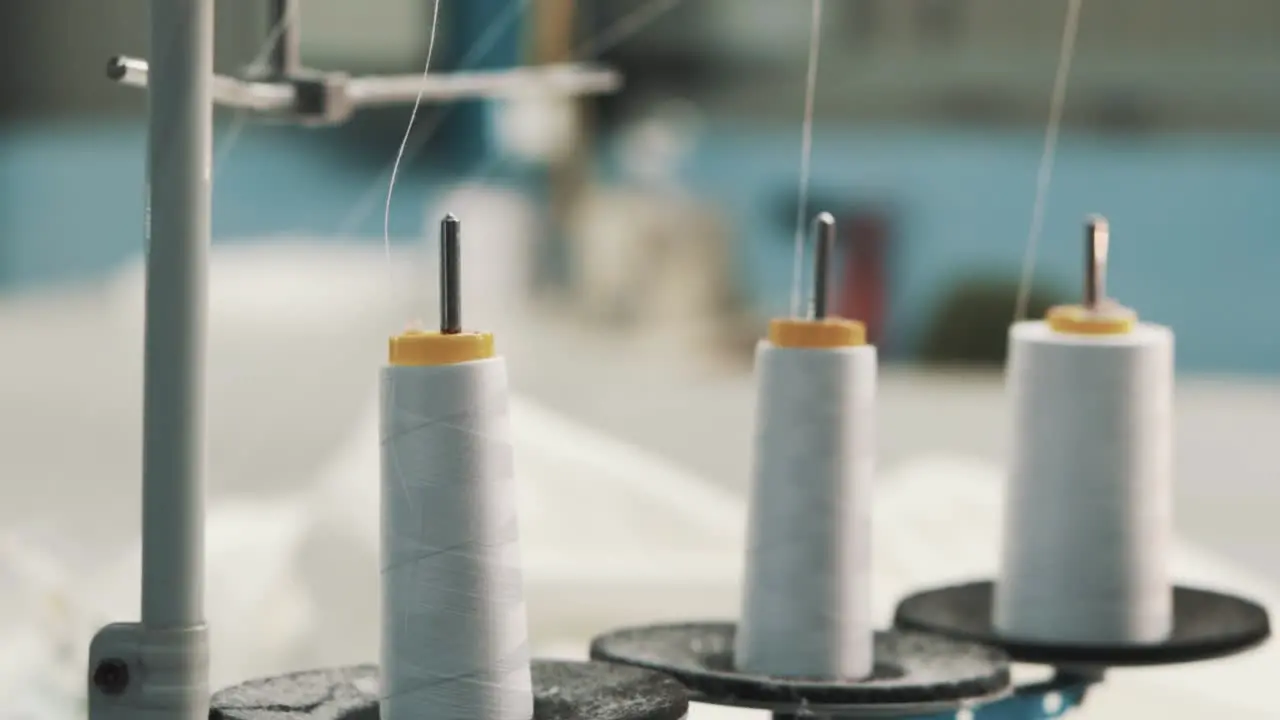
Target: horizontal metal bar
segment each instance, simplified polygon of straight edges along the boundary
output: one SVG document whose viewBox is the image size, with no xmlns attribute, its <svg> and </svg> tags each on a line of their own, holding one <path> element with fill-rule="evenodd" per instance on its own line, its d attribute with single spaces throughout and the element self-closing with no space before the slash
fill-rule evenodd
<svg viewBox="0 0 1280 720">
<path fill-rule="evenodd" d="M 296 102 L 296 91 L 292 84 L 244 81 L 215 74 L 213 81 L 213 96 L 215 104 L 265 113 L 277 114 L 291 111 Z M 122 84 L 137 87 L 148 86 L 149 68 L 147 61 L 129 57 L 115 57 L 108 64 L 108 77 Z"/>
<path fill-rule="evenodd" d="M 472 99 L 499 99 L 535 95 L 572 96 L 595 95 L 615 92 L 622 87 L 621 75 L 611 69 L 571 64 L 558 64 L 479 72 L 456 72 L 422 75 L 353 78 L 348 85 L 348 96 L 357 107 L 411 103 L 421 91 L 423 100 L 436 102 Z"/>
<path fill-rule="evenodd" d="M 447 102 L 471 99 L 495 99 L 548 95 L 569 97 L 612 93 L 622 86 L 621 75 L 611 69 L 572 64 L 556 64 L 503 70 L 394 76 L 374 76 L 351 78 L 340 83 L 341 91 L 352 108 L 393 105 L 412 102 L 421 93 L 423 102 Z M 247 81 L 219 75 L 214 78 L 213 91 L 216 104 L 267 114 L 278 115 L 294 112 L 298 103 L 297 86 L 292 82 Z M 117 56 L 108 63 L 108 77 L 124 85 L 146 88 L 150 69 L 146 60 Z"/>
</svg>

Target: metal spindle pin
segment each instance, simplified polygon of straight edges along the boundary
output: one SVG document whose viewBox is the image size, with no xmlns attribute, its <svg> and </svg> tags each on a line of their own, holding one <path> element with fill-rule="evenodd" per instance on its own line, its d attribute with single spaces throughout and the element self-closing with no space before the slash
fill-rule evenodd
<svg viewBox="0 0 1280 720">
<path fill-rule="evenodd" d="M 834 217 L 830 213 L 822 212 L 817 215 L 813 223 L 813 231 L 815 238 L 815 257 L 812 308 L 813 319 L 820 320 L 827 318 L 828 311 L 830 266 L 836 238 L 836 226 Z"/>
<path fill-rule="evenodd" d="M 1106 300 L 1106 272 L 1109 247 L 1109 223 L 1104 217 L 1095 215 L 1090 217 L 1086 224 L 1085 241 L 1086 261 L 1084 303 L 1085 307 L 1092 310 L 1098 309 Z"/>
<path fill-rule="evenodd" d="M 440 246 L 440 289 L 441 333 L 447 335 L 461 333 L 460 253 L 460 221 L 453 214 L 447 214 L 441 223 Z"/>
</svg>

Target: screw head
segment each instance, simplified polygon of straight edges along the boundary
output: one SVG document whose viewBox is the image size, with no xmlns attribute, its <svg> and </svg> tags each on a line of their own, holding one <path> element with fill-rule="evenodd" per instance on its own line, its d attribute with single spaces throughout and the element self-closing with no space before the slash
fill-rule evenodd
<svg viewBox="0 0 1280 720">
<path fill-rule="evenodd" d="M 112 658 L 103 660 L 94 669 L 92 680 L 95 687 L 104 694 L 114 696 L 122 694 L 129 684 L 129 671 L 128 666 L 123 660 Z"/>
</svg>

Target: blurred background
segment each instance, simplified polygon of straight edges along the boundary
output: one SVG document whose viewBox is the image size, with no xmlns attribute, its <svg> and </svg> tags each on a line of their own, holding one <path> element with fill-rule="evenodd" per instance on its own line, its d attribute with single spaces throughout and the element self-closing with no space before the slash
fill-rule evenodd
<svg viewBox="0 0 1280 720">
<path fill-rule="evenodd" d="M 209 484 L 232 574 L 276 552 L 282 565 L 256 569 L 300 637 L 377 606 L 336 568 L 365 568 L 341 534 L 376 522 L 345 494 L 376 489 L 376 462 L 361 455 L 384 337 L 412 319 L 434 317 L 434 227 L 446 210 L 464 220 L 467 324 L 497 329 L 524 412 L 512 421 L 527 450 L 538 520 L 526 520 L 531 555 L 581 552 L 581 537 L 557 541 L 541 529 L 591 519 L 590 532 L 618 536 L 608 551 L 648 558 L 657 598 L 634 617 L 732 614 L 752 422 L 751 354 L 768 318 L 788 310 L 810 5 L 798 0 L 443 0 L 433 69 L 444 71 L 594 59 L 622 71 L 625 88 L 611 97 L 424 105 L 387 207 L 389 169 L 409 117 L 407 106 L 362 112 L 342 127 L 313 129 L 257 123 L 231 112 L 217 112 L 210 335 Z M 1280 504 L 1280 160 L 1280 4 L 1270 0 L 1111 0 L 1085 3 L 1032 296 L 1033 314 L 1080 293 L 1082 218 L 1106 213 L 1114 229 L 1110 289 L 1117 298 L 1178 332 L 1178 530 L 1188 542 L 1262 583 L 1280 583 L 1274 515 Z M 839 313 L 865 320 L 884 357 L 879 458 L 888 475 L 945 457 L 996 476 L 1005 451 L 1000 371 L 1024 253 L 1066 3 L 1011 0 L 830 0 L 824 20 L 809 211 L 832 211 L 841 227 Z M 115 54 L 147 56 L 147 3 L 142 0 L 10 0 L 0 5 L 0 54 L 11 71 L 0 76 L 0 528 L 8 531 L 12 582 L 58 595 L 56 619 L 113 582 L 121 588 L 112 609 L 83 610 L 81 625 L 136 614 L 136 576 L 103 558 L 130 558 L 139 516 L 145 94 L 107 81 L 104 63 Z M 303 0 L 302 53 L 308 66 L 360 73 L 421 71 L 432 12 L 426 0 Z M 239 74 L 259 56 L 269 28 L 262 2 L 218 2 L 218 71 Z M 322 647 L 293 644 L 287 656 L 224 668 L 222 679 L 371 656 L 373 639 L 362 626 Z M 657 549 L 633 550 L 654 531 L 705 549 L 707 568 L 680 575 Z M 585 558 L 572 572 L 548 560 L 548 598 L 608 585 Z M 89 629 L 28 640 L 74 656 Z M 584 505 L 591 475 L 625 478 Z M 546 633 L 547 647 L 576 642 L 591 628 Z M 653 495 L 640 509 L 621 499 L 639 491 Z M 709 494 L 691 511 L 692 483 Z"/>
</svg>

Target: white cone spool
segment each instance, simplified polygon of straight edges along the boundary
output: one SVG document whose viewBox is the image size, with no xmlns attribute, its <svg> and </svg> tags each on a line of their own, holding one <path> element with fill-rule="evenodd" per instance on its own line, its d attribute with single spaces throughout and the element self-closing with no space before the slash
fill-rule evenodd
<svg viewBox="0 0 1280 720">
<path fill-rule="evenodd" d="M 863 345 L 830 349 L 780 348 L 764 340 L 757 348 L 758 403 L 755 469 L 752 488 L 743 606 L 736 639 L 735 664 L 742 671 L 784 677 L 860 678 L 870 675 L 874 667 L 870 585 L 870 501 L 874 459 L 877 356 L 874 346 Z"/>
<path fill-rule="evenodd" d="M 1174 338 L 1169 328 L 1139 323 L 1128 333 L 1112 335 L 1079 335 L 1056 332 L 1043 322 L 1023 322 L 1011 328 L 1008 389 L 1012 397 L 1013 453 L 1006 499 L 1001 575 L 996 590 L 993 622 L 997 630 L 1010 637 L 1061 643 L 1152 643 L 1167 639 L 1172 623 L 1172 594 L 1169 564 L 1172 539 L 1172 426 Z"/>
<path fill-rule="evenodd" d="M 532 715 L 530 664 L 516 517 L 516 499 L 508 425 L 506 368 L 503 359 L 491 358 L 448 365 L 386 367 L 382 376 L 382 719 L 390 720 L 528 720 Z"/>
</svg>

